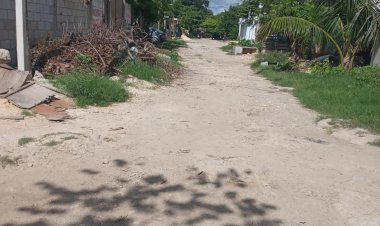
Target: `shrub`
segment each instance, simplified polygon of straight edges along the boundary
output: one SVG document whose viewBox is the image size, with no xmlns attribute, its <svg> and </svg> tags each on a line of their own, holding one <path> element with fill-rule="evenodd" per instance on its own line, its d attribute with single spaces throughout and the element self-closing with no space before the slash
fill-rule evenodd
<svg viewBox="0 0 380 226">
<path fill-rule="evenodd" d="M 346 69 L 343 67 L 342 66 L 334 67 L 326 60 L 327 61 L 319 62 L 314 62 L 311 70 L 312 74 L 316 75 L 325 76 L 341 76 L 347 73 Z"/>
<path fill-rule="evenodd" d="M 284 53 L 276 51 L 272 51 L 274 52 L 269 52 L 261 54 L 258 54 L 258 55 L 255 62 L 254 62 L 253 66 L 258 67 L 263 62 L 268 62 L 271 68 L 277 71 L 290 71 L 295 69 L 295 64 L 289 60 L 288 56 Z"/>
<path fill-rule="evenodd" d="M 127 100 L 128 94 L 124 86 L 120 83 L 98 75 L 94 73 L 80 72 L 72 72 L 60 77 L 53 82 L 54 85 L 66 92 L 74 98 L 78 106 L 83 107 L 90 105 L 101 106 L 107 106 L 113 103 L 118 102 L 123 102 Z"/>
</svg>

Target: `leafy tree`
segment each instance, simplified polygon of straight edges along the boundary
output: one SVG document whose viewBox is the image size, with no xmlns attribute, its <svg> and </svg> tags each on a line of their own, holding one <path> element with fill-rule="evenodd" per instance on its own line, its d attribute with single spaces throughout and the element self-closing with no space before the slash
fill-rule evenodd
<svg viewBox="0 0 380 226">
<path fill-rule="evenodd" d="M 222 23 L 221 16 L 216 16 L 212 15 L 212 16 L 207 17 L 201 25 L 203 28 L 207 30 L 207 32 L 212 33 L 222 33 L 221 30 Z"/>
<path fill-rule="evenodd" d="M 135 18 L 139 18 L 140 20 L 141 25 L 145 27 L 156 21 L 164 16 L 165 12 L 167 12 L 171 10 L 171 6 L 172 0 L 127 0 L 128 3 L 133 7 L 133 11 L 135 15 Z"/>
</svg>

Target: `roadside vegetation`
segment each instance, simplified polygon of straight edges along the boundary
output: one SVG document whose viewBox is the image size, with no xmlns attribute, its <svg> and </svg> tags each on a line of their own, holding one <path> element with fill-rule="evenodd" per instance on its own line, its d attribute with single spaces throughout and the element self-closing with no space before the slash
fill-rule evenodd
<svg viewBox="0 0 380 226">
<path fill-rule="evenodd" d="M 96 106 L 103 107 L 108 106 L 114 103 L 124 102 L 129 98 L 128 89 L 128 84 L 124 81 L 131 76 L 138 79 L 150 82 L 157 85 L 168 85 L 177 74 L 181 72 L 180 58 L 176 50 L 181 47 L 186 47 L 186 43 L 182 40 L 175 39 L 163 42 L 157 46 L 162 53 L 157 55 L 156 59 L 149 61 L 145 61 L 138 59 L 126 59 L 124 64 L 118 66 L 116 77 L 118 79 L 110 79 L 110 75 L 100 75 L 92 69 L 92 61 L 81 61 L 83 66 L 76 70 L 67 73 L 62 76 L 57 77 L 53 77 L 52 82 L 57 88 L 73 98 L 79 107 Z"/>
<path fill-rule="evenodd" d="M 289 52 L 285 54 L 280 52 L 268 51 L 264 54 L 258 54 L 252 67 L 274 83 L 281 86 L 294 88 L 292 92 L 307 107 L 315 110 L 336 122 L 343 120 L 345 126 L 363 127 L 380 134 L 380 69 L 369 66 L 372 52 L 376 50 L 375 45 L 380 39 L 380 9 L 376 5 L 375 1 L 361 0 L 340 0 L 332 1 L 298 0 L 270 1 L 262 0 L 242 0 L 241 4 L 232 7 L 221 15 L 214 16 L 205 23 L 211 31 L 216 31 L 224 33 L 230 38 L 236 37 L 238 32 L 234 31 L 232 35 L 223 29 L 223 24 L 228 24 L 231 19 L 236 25 L 230 28 L 231 32 L 238 27 L 237 18 L 246 18 L 247 23 L 257 23 L 261 25 L 256 37 L 256 43 L 244 40 L 240 40 L 239 46 L 254 46 L 260 51 L 269 36 L 280 37 L 288 43 Z M 223 51 L 231 51 L 234 44 L 222 47 Z"/>
<path fill-rule="evenodd" d="M 132 75 L 132 76 L 141 80 L 144 80 L 155 84 L 162 85 L 168 84 L 171 80 L 171 76 L 166 73 L 164 69 L 155 64 L 151 64 L 147 62 L 139 61 L 131 61 L 124 65 L 121 69 L 123 73 L 124 76 Z"/>
<path fill-rule="evenodd" d="M 293 94 L 300 99 L 301 103 L 307 107 L 315 110 L 327 117 L 333 119 L 342 119 L 346 121 L 345 125 L 356 127 L 363 127 L 375 132 L 380 133 L 380 97 L 380 68 L 372 67 L 358 67 L 348 71 L 341 67 L 332 67 L 327 62 L 320 64 L 316 64 L 311 67 L 311 73 L 301 72 L 297 71 L 296 65 L 290 61 L 287 55 L 277 52 L 259 55 L 257 61 L 252 64 L 252 67 L 277 85 L 294 88 Z M 262 62 L 269 62 L 268 66 L 260 66 Z"/>
<path fill-rule="evenodd" d="M 162 43 L 159 43 L 157 46 L 162 49 L 173 50 L 175 50 L 182 47 L 187 47 L 187 45 L 185 41 L 181 39 L 170 39 L 172 40 L 168 40 Z"/>
</svg>

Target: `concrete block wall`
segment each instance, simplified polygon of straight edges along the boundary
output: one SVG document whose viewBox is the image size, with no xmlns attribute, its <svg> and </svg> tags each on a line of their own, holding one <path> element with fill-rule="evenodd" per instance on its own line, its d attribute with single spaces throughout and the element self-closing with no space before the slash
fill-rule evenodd
<svg viewBox="0 0 380 226">
<path fill-rule="evenodd" d="M 93 0 L 92 3 L 91 15 L 92 19 L 92 25 L 98 25 L 103 24 L 105 18 L 104 1 L 102 0 Z"/>
<path fill-rule="evenodd" d="M 85 4 L 83 0 L 25 0 L 27 4 L 26 7 L 26 15 L 28 34 L 29 43 L 32 47 L 39 41 L 46 38 L 59 36 L 66 32 L 79 31 L 87 31 L 91 28 L 92 14 L 92 8 L 96 9 L 98 17 L 94 17 L 101 23 L 103 20 L 104 5 L 103 0 L 92 0 L 90 5 Z M 14 0 L 0 0 L 0 48 L 11 50 L 12 64 L 16 64 L 16 41 L 15 4 Z"/>
<path fill-rule="evenodd" d="M 49 37 L 55 37 L 55 1 L 49 0 L 27 0 L 26 11 L 26 15 L 28 34 L 29 42 L 31 46 L 35 45 L 39 40 Z"/>
<path fill-rule="evenodd" d="M 56 12 L 57 18 L 57 34 L 59 35 L 63 34 L 67 32 L 78 31 L 88 31 L 91 26 L 91 5 L 85 4 L 83 0 L 57 0 L 57 14 Z M 98 3 L 99 1 L 93 1 Z"/>
<path fill-rule="evenodd" d="M 0 7 L 0 48 L 9 50 L 11 52 L 12 62 L 13 63 L 15 63 L 16 49 L 16 38 L 15 40 L 16 35 L 15 26 L 16 26 L 15 21 L 15 5 L 14 0 L 1 0 Z"/>
</svg>

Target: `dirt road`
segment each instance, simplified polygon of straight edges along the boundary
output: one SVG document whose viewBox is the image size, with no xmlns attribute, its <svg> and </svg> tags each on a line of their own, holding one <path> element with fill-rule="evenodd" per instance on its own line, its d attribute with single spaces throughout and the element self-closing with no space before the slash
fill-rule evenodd
<svg viewBox="0 0 380 226">
<path fill-rule="evenodd" d="M 196 40 L 189 43 L 189 48 L 181 50 L 186 70 L 184 77 L 176 81 L 173 86 L 143 92 L 129 102 L 106 108 L 74 109 L 69 113 L 76 118 L 63 123 L 53 123 L 39 117 L 33 117 L 20 122 L 1 122 L 0 135 L 0 155 L 21 156 L 20 166 L 8 166 L 0 171 L 0 225 L 31 226 L 119 225 L 158 226 L 192 225 L 219 226 L 288 226 L 325 226 L 329 225 L 380 226 L 380 149 L 363 144 L 357 144 L 333 135 L 316 123 L 317 114 L 302 107 L 292 95 L 252 72 L 248 65 L 251 60 L 247 57 L 225 55 L 219 48 L 223 43 L 207 40 Z M 19 148 L 17 143 L 20 137 L 31 137 L 35 140 Z"/>
</svg>

